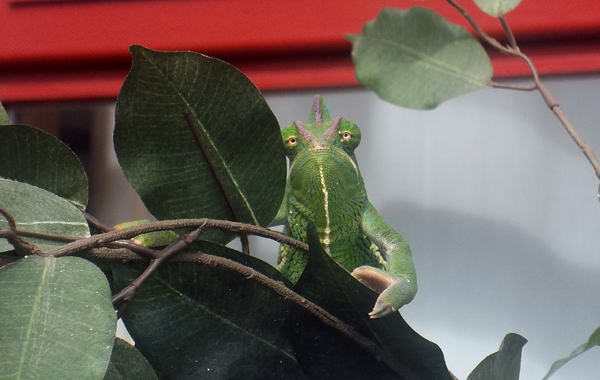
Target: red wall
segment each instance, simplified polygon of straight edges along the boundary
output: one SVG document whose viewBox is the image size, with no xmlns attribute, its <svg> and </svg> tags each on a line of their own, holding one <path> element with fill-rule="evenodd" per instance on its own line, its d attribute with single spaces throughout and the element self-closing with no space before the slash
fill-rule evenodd
<svg viewBox="0 0 600 380">
<path fill-rule="evenodd" d="M 423 6 L 438 11 L 455 22 L 468 26 L 456 10 L 442 0 L 415 1 L 409 0 L 152 0 L 145 1 L 54 0 L 0 0 L 0 100 L 6 103 L 12 102 L 115 98 L 131 63 L 127 47 L 133 43 L 160 50 L 191 50 L 223 58 L 243 71 L 262 89 L 282 89 L 356 85 L 350 55 L 350 45 L 344 38 L 344 33 L 359 33 L 364 22 L 374 19 L 381 8 L 388 6 L 400 7 Z M 571 0 L 568 5 L 560 0 L 524 0 L 516 10 L 506 16 L 524 52 L 530 55 L 542 74 L 587 73 L 600 71 L 600 0 Z M 493 59 L 496 77 L 527 75 L 527 67 L 519 60 L 494 54 Z M 497 20 L 480 12 L 471 0 L 460 0 L 489 34 L 502 37 L 502 31 Z"/>
</svg>

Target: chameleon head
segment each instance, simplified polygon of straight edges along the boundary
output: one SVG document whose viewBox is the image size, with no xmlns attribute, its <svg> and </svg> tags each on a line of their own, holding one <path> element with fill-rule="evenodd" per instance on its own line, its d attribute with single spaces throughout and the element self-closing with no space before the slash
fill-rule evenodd
<svg viewBox="0 0 600 380">
<path fill-rule="evenodd" d="M 337 172 L 346 170 L 356 173 L 356 178 L 360 178 L 357 163 L 353 152 L 360 143 L 361 133 L 357 125 L 351 121 L 339 117 L 331 118 L 321 96 L 315 95 L 312 109 L 308 122 L 297 121 L 282 130 L 282 136 L 287 155 L 290 161 L 290 175 L 302 167 L 302 172 L 313 172 L 319 168 L 330 168 L 335 165 Z"/>
</svg>

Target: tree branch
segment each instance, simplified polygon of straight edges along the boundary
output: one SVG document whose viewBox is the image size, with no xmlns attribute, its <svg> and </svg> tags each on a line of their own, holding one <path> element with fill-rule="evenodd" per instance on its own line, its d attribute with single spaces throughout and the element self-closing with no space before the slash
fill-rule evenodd
<svg viewBox="0 0 600 380">
<path fill-rule="evenodd" d="M 292 238 L 282 233 L 254 225 L 229 221 L 210 219 L 185 219 L 154 222 L 116 230 L 109 232 L 92 236 L 87 238 L 79 239 L 70 243 L 42 253 L 45 256 L 66 256 L 86 249 L 95 248 L 120 240 L 128 239 L 144 233 L 182 228 L 198 228 L 204 226 L 208 229 L 219 229 L 225 231 L 239 233 L 245 233 L 265 237 L 290 246 L 304 250 L 308 250 L 308 245 Z"/>
<path fill-rule="evenodd" d="M 22 257 L 40 252 L 35 246 L 19 238 L 17 231 L 17 227 L 16 222 L 12 215 L 5 209 L 0 207 L 0 213 L 7 221 L 9 229 L 0 229 L 0 238 L 5 238 L 14 248 L 16 253 Z"/>
<path fill-rule="evenodd" d="M 545 102 L 562 124 L 576 144 L 589 161 L 593 168 L 598 179 L 600 179 L 600 164 L 593 150 L 579 134 L 575 127 L 571 123 L 552 94 L 541 82 L 536 68 L 530 58 L 521 52 L 518 46 L 511 30 L 503 15 L 499 17 L 502 26 L 509 40 L 510 46 L 504 46 L 495 39 L 486 34 L 467 11 L 454 0 L 446 0 L 449 4 L 456 8 L 471 25 L 479 36 L 482 39 L 491 46 L 501 52 L 521 59 L 528 65 L 532 73 L 535 85 L 542 96 Z"/>
</svg>

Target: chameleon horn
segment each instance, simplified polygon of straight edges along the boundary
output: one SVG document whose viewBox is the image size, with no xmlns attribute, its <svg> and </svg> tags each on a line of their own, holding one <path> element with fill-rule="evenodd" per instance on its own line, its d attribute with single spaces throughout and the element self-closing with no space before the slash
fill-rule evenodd
<svg viewBox="0 0 600 380">
<path fill-rule="evenodd" d="M 314 121 L 313 121 L 316 126 L 320 126 L 322 124 L 323 120 L 323 100 L 321 96 L 320 95 L 316 95 L 314 96 L 313 105 L 313 113 Z"/>
<path fill-rule="evenodd" d="M 322 138 L 323 140 L 327 140 L 328 139 L 334 134 L 338 131 L 339 125 L 342 118 L 338 116 L 339 117 L 335 117 L 331 125 L 327 131 L 324 134 Z"/>
<path fill-rule="evenodd" d="M 300 121 L 296 121 L 292 124 L 294 124 L 300 136 L 305 140 L 309 142 L 313 141 L 314 137 L 305 129 L 303 123 Z"/>
</svg>

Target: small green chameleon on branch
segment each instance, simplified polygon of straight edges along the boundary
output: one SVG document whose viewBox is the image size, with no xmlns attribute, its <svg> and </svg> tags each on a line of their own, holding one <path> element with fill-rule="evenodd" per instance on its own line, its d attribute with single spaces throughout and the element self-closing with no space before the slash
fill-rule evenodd
<svg viewBox="0 0 600 380">
<path fill-rule="evenodd" d="M 284 233 L 302 241 L 307 242 L 306 228 L 310 220 L 316 226 L 322 246 L 329 255 L 363 284 L 375 291 L 381 293 L 370 316 L 375 319 L 393 313 L 413 299 L 417 291 L 417 280 L 410 249 L 404 238 L 387 223 L 368 200 L 362 177 L 359 170 L 354 151 L 360 142 L 361 132 L 356 124 L 340 117 L 331 118 L 321 96 L 316 94 L 308 123 L 297 121 L 282 130 L 283 142 L 290 162 L 289 175 L 284 200 L 273 225 L 284 224 Z M 308 253 L 293 247 L 282 245 L 279 252 L 278 269 L 293 283 L 297 282 L 308 260 Z"/>
<path fill-rule="evenodd" d="M 290 164 L 289 176 L 283 202 L 272 225 L 284 225 L 284 232 L 295 239 L 307 242 L 307 229 L 309 221 L 315 225 L 323 248 L 339 264 L 366 286 L 380 294 L 371 313 L 371 318 L 378 318 L 391 314 L 413 299 L 417 291 L 417 280 L 410 249 L 404 238 L 387 223 L 368 200 L 354 152 L 360 142 L 361 134 L 357 124 L 339 117 L 331 119 L 321 96 L 316 94 L 308 123 L 297 121 L 282 130 L 282 138 Z M 297 282 L 308 261 L 308 253 L 297 248 L 281 244 L 277 268 L 293 283 Z M 166 245 L 178 237 L 171 230 L 140 235 L 132 240 L 138 244 L 146 246 Z M 114 228 L 130 227 L 147 221 L 135 221 L 120 224 Z"/>
</svg>

